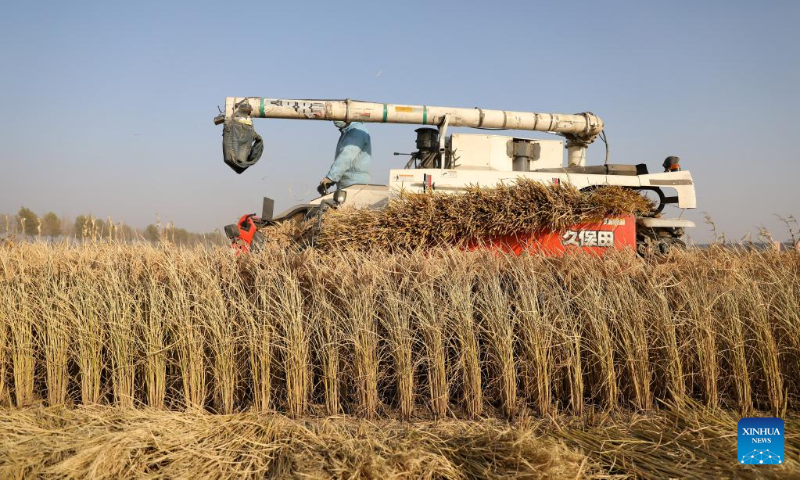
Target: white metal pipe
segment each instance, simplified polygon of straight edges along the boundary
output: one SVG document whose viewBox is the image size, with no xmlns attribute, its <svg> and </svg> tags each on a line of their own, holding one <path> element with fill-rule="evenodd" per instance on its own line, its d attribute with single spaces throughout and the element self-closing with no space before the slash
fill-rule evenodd
<svg viewBox="0 0 800 480">
<path fill-rule="evenodd" d="M 593 113 L 566 114 L 486 110 L 475 108 L 458 108 L 422 105 L 406 105 L 348 100 L 319 100 L 273 99 L 258 97 L 227 97 L 226 102 L 225 118 L 233 117 L 236 108 L 246 104 L 252 109 L 250 116 L 257 118 L 269 118 L 354 121 L 362 122 L 415 124 L 439 126 L 448 115 L 448 126 L 499 129 L 524 130 L 557 133 L 574 137 L 586 144 L 591 143 L 603 128 L 603 121 Z"/>
<path fill-rule="evenodd" d="M 581 166 L 581 167 L 586 165 L 586 147 L 581 145 L 567 145 L 568 157 L 568 166 Z"/>
</svg>

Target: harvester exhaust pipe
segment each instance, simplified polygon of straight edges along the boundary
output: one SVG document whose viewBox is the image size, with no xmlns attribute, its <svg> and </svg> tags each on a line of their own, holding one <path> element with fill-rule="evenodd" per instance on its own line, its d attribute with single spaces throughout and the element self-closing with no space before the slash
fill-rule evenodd
<svg viewBox="0 0 800 480">
<path fill-rule="evenodd" d="M 257 161 L 263 149 L 261 139 L 252 128 L 252 118 L 271 118 L 380 123 L 394 123 L 424 125 L 436 127 L 466 127 L 487 129 L 539 131 L 562 135 L 567 138 L 569 165 L 585 165 L 585 150 L 603 130 L 603 121 L 591 112 L 575 114 L 540 113 L 417 105 L 405 105 L 348 100 L 271 99 L 260 97 L 226 97 L 225 112 L 215 119 L 215 123 L 225 122 L 223 138 L 226 163 L 239 173 Z M 237 126 L 244 125 L 250 129 Z"/>
</svg>

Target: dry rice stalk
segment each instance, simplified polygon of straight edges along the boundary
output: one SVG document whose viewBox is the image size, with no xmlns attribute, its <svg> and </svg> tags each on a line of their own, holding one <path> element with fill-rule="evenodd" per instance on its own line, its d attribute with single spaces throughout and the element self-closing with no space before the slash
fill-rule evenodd
<svg viewBox="0 0 800 480">
<path fill-rule="evenodd" d="M 107 271 L 102 281 L 102 297 L 105 303 L 106 326 L 108 334 L 111 362 L 112 384 L 115 403 L 119 406 L 129 408 L 133 406 L 135 390 L 136 367 L 138 347 L 136 343 L 134 326 L 141 323 L 141 315 L 134 297 L 126 291 L 126 278 L 131 272 L 121 269 Z"/>
<path fill-rule="evenodd" d="M 380 317 L 382 328 L 386 333 L 389 352 L 393 363 L 394 373 L 394 379 L 400 416 L 404 420 L 408 420 L 412 413 L 414 405 L 414 365 L 412 357 L 414 346 L 414 335 L 411 324 L 412 308 L 406 301 L 406 293 L 411 287 L 413 280 L 411 276 L 402 271 L 394 271 L 387 269 L 380 278 L 379 286 L 382 309 Z"/>
<path fill-rule="evenodd" d="M 759 288 L 766 302 L 765 307 L 774 331 L 774 337 L 779 346 L 780 364 L 783 378 L 787 380 L 800 378 L 800 317 L 800 286 L 800 255 L 786 256 L 769 252 L 756 257 L 749 256 L 742 259 L 743 270 L 742 276 L 759 279 Z M 788 381 L 784 384 L 789 401 L 800 396 L 800 382 Z"/>
<path fill-rule="evenodd" d="M 370 261 L 363 259 L 354 265 L 342 255 L 332 257 L 331 261 L 338 270 L 336 278 L 340 320 L 344 330 L 344 336 L 352 354 L 352 368 L 357 400 L 357 412 L 369 419 L 375 416 L 378 405 L 378 355 L 377 348 L 378 340 L 375 298 L 377 278 Z M 333 268 L 329 267 L 329 271 L 334 272 Z"/>
<path fill-rule="evenodd" d="M 346 208 L 330 211 L 326 216 L 318 244 L 327 250 L 356 249 L 410 250 L 443 245 L 463 246 L 487 237 L 507 235 L 543 230 L 562 231 L 572 224 L 626 214 L 644 213 L 653 210 L 649 201 L 634 191 L 614 186 L 603 186 L 583 193 L 571 185 L 547 185 L 528 179 L 520 179 L 512 184 L 505 184 L 492 188 L 471 187 L 463 194 L 426 193 L 418 194 L 402 194 L 400 198 L 390 201 L 386 208 L 378 210 L 350 209 Z"/>
<path fill-rule="evenodd" d="M 591 477 L 602 472 L 584 454 L 566 447 L 563 442 L 542 436 L 532 429 L 489 420 L 481 422 L 418 422 L 412 426 L 396 421 L 369 422 L 343 418 L 294 420 L 271 414 L 242 413 L 233 415 L 206 415 L 202 413 L 100 408 L 96 407 L 72 410 L 52 408 L 0 411 L 0 477 L 5 478 L 334 478 L 382 479 L 427 478 L 469 479 L 531 478 L 568 479 Z"/>
<path fill-rule="evenodd" d="M 167 327 L 167 310 L 168 294 L 166 285 L 167 281 L 164 270 L 158 265 L 166 262 L 163 252 L 153 249 L 145 262 L 141 275 L 142 284 L 138 297 L 142 305 L 140 311 L 145 312 L 139 327 L 139 336 L 140 348 L 144 357 L 144 379 L 146 387 L 146 398 L 147 404 L 150 408 L 161 409 L 165 407 L 167 380 Z"/>
<path fill-rule="evenodd" d="M 759 376 L 763 379 L 763 389 L 770 409 L 775 416 L 780 416 L 786 409 L 786 401 L 782 376 L 780 371 L 778 346 L 772 331 L 772 323 L 768 315 L 767 302 L 763 297 L 758 284 L 750 279 L 739 277 L 739 310 L 743 313 L 742 318 L 751 335 L 749 358 L 759 360 L 753 370 L 759 372 Z"/>
<path fill-rule="evenodd" d="M 515 295 L 514 302 L 520 354 L 520 372 L 525 398 L 529 400 L 541 415 L 550 415 L 552 408 L 552 398 L 551 383 L 554 373 L 553 347 L 556 326 L 552 323 L 554 313 L 551 303 L 541 300 L 540 279 L 530 274 L 530 262 L 539 260 L 529 256 L 524 256 L 515 261 L 509 262 L 510 274 L 515 286 Z"/>
<path fill-rule="evenodd" d="M 650 348 L 651 340 L 648 336 L 648 321 L 652 314 L 647 311 L 647 305 L 639 295 L 634 276 L 642 267 L 638 257 L 631 252 L 626 252 L 611 259 L 602 266 L 601 276 L 607 279 L 605 299 L 616 346 L 615 351 L 622 353 L 617 357 L 622 360 L 617 368 L 618 383 L 623 384 L 624 394 L 637 410 L 644 411 L 649 410 L 652 406 L 651 388 L 652 374 L 650 359 Z"/>
<path fill-rule="evenodd" d="M 707 273 L 701 265 L 697 265 L 697 260 L 693 259 L 686 264 L 689 275 L 676 287 L 675 303 L 673 308 L 682 315 L 677 324 L 682 326 L 681 337 L 686 340 L 683 350 L 684 364 L 691 366 L 694 381 L 702 393 L 706 406 L 717 406 L 719 402 L 718 382 L 719 376 L 717 337 L 717 321 L 715 317 L 715 307 L 716 299 L 711 296 L 715 293 L 706 288 Z"/>
<path fill-rule="evenodd" d="M 554 258 L 445 250 L 403 254 L 265 250 L 262 254 L 236 257 L 229 251 L 100 243 L 90 246 L 17 243 L 0 248 L 0 395 L 4 404 L 110 404 L 129 407 L 145 403 L 157 409 L 185 409 L 224 412 L 276 410 L 294 415 L 320 411 L 407 419 L 492 414 L 506 416 L 555 415 L 560 408 L 578 414 L 612 408 L 614 415 L 659 408 L 666 400 L 678 408 L 694 400 L 747 413 L 767 409 L 778 414 L 796 411 L 800 401 L 794 379 L 800 370 L 799 257 L 793 253 L 729 251 L 718 247 L 644 259 L 622 253 Z"/>
<path fill-rule="evenodd" d="M 202 307 L 198 309 L 203 313 L 204 323 L 207 327 L 211 354 L 212 380 L 216 411 L 228 414 L 235 412 L 235 403 L 240 374 L 238 360 L 239 325 L 229 301 L 233 294 L 227 286 L 232 284 L 237 274 L 234 268 L 232 256 L 212 257 L 204 253 L 201 258 L 207 263 L 207 267 L 201 269 L 197 278 L 204 289 Z"/>
<path fill-rule="evenodd" d="M 736 297 L 736 286 L 727 279 L 721 280 L 724 289 L 721 293 L 719 306 L 722 318 L 728 319 L 728 325 L 727 334 L 722 336 L 721 340 L 726 346 L 723 353 L 731 366 L 731 380 L 735 387 L 737 406 L 743 416 L 749 415 L 753 410 L 751 384 L 747 361 L 745 326 L 743 322 L 738 321 L 742 316 L 739 310 L 739 303 Z"/>
<path fill-rule="evenodd" d="M 449 400 L 445 346 L 445 331 L 446 317 L 437 292 L 443 279 L 445 272 L 438 263 L 424 262 L 418 266 L 419 272 L 412 287 L 413 295 L 405 307 L 412 309 L 426 354 L 427 379 L 430 392 L 431 409 L 435 418 L 442 418 L 446 416 L 448 408 Z"/>
<path fill-rule="evenodd" d="M 341 331 L 335 323 L 336 319 L 335 306 L 331 300 L 330 295 L 323 280 L 316 275 L 321 269 L 318 263 L 312 263 L 308 268 L 313 272 L 306 272 L 311 282 L 310 293 L 309 319 L 311 324 L 313 343 L 313 350 L 319 356 L 320 366 L 326 410 L 327 415 L 337 415 L 341 413 L 340 393 L 340 357 Z"/>
<path fill-rule="evenodd" d="M 264 265 L 257 265 L 254 282 L 255 307 L 251 314 L 244 312 L 247 331 L 249 358 L 254 393 L 253 406 L 256 411 L 265 412 L 270 410 L 272 401 L 271 391 L 272 387 L 273 355 L 272 346 L 275 335 L 274 331 L 277 321 L 272 310 L 273 302 L 272 298 L 273 292 L 271 288 L 275 274 L 272 266 Z"/>
<path fill-rule="evenodd" d="M 7 310 L 3 305 L 10 306 L 10 299 L 8 298 L 6 282 L 4 279 L 0 283 L 0 406 L 4 406 L 10 403 L 7 378 L 8 374 L 10 344 L 9 331 L 9 320 Z"/>
<path fill-rule="evenodd" d="M 457 360 L 463 399 L 468 416 L 474 418 L 481 415 L 483 407 L 483 388 L 481 376 L 480 354 L 475 323 L 473 289 L 475 281 L 475 272 L 467 266 L 472 257 L 460 252 L 450 252 L 444 256 L 445 266 L 451 280 L 443 285 L 443 301 L 450 307 L 445 310 L 448 314 L 448 329 L 452 332 L 455 339 L 455 348 L 457 352 Z"/>
<path fill-rule="evenodd" d="M 481 317 L 482 325 L 482 334 L 485 338 L 488 346 L 488 360 L 496 385 L 503 414 L 508 418 L 512 418 L 517 412 L 517 375 L 514 350 L 515 342 L 515 332 L 514 317 L 511 313 L 507 295 L 504 291 L 498 266 L 484 261 L 486 271 L 482 272 L 484 277 L 479 285 L 477 303 L 476 307 Z"/>
<path fill-rule="evenodd" d="M 166 320 L 171 338 L 175 339 L 177 355 L 177 367 L 180 377 L 183 394 L 183 406 L 188 410 L 199 410 L 203 408 L 207 397 L 206 354 L 207 333 L 202 314 L 193 304 L 203 302 L 205 291 L 198 291 L 192 264 L 184 251 L 180 255 L 169 259 L 169 263 L 165 265 L 168 279 L 169 296 L 166 300 Z"/>
<path fill-rule="evenodd" d="M 47 400 L 49 405 L 63 405 L 67 403 L 69 377 L 68 366 L 71 340 L 69 334 L 67 319 L 68 299 L 66 295 L 67 285 L 59 269 L 60 265 L 49 264 L 47 268 L 47 275 L 52 275 L 52 282 L 41 284 L 40 289 L 36 297 L 37 303 L 37 315 L 44 320 L 43 338 L 39 341 L 43 343 L 45 370 L 46 370 Z"/>
<path fill-rule="evenodd" d="M 593 271 L 585 264 L 591 261 L 587 255 L 567 257 L 564 262 L 569 270 L 565 276 L 565 286 L 573 298 L 572 301 L 580 314 L 576 319 L 583 344 L 580 350 L 584 351 L 587 372 L 586 381 L 590 398 L 600 402 L 606 409 L 614 409 L 617 405 L 619 392 L 615 362 L 619 353 L 615 348 L 610 325 L 615 312 L 606 305 L 606 300 L 608 285 L 601 275 L 586 274 Z"/>
<path fill-rule="evenodd" d="M 36 303 L 28 292 L 33 287 L 20 282 L 10 286 L 11 299 L 7 306 L 9 310 L 7 315 L 11 340 L 11 360 L 13 372 L 15 400 L 18 407 L 30 405 L 34 400 L 35 364 L 35 333 L 33 321 L 34 317 L 30 307 Z"/>
<path fill-rule="evenodd" d="M 314 221 L 293 220 L 280 222 L 260 229 L 258 230 L 259 234 L 263 236 L 264 240 L 272 246 L 283 249 L 290 249 L 295 247 L 298 243 L 302 244 L 305 236 L 312 228 L 314 224 Z"/>
<path fill-rule="evenodd" d="M 800 455 L 800 437 L 795 433 L 785 435 L 786 449 L 785 461 L 780 465 L 742 465 L 730 460 L 737 447 L 735 433 L 740 414 L 706 407 L 689 399 L 683 407 L 677 408 L 668 404 L 659 413 L 643 415 L 634 414 L 624 418 L 601 417 L 589 425 L 582 419 L 567 420 L 560 428 L 550 430 L 554 437 L 562 439 L 569 445 L 591 453 L 592 457 L 614 472 L 636 478 L 750 478 L 755 479 L 796 477 L 800 471 L 797 459 Z M 787 431 L 799 420 L 795 417 L 787 420 Z"/>
<path fill-rule="evenodd" d="M 677 281 L 672 270 L 668 264 L 655 264 L 649 267 L 643 265 L 634 271 L 634 276 L 637 295 L 641 302 L 639 306 L 645 316 L 648 330 L 647 336 L 651 339 L 649 363 L 653 372 L 653 392 L 656 399 L 669 400 L 676 409 L 683 404 L 686 394 L 686 387 L 683 364 L 680 354 L 676 324 L 676 313 L 670 308 L 669 301 L 670 291 Z"/>
<path fill-rule="evenodd" d="M 81 393 L 81 402 L 85 405 L 98 404 L 101 399 L 101 379 L 103 367 L 103 359 L 104 327 L 103 323 L 104 311 L 103 307 L 104 301 L 100 296 L 100 290 L 94 285 L 95 273 L 89 263 L 89 258 L 79 258 L 75 282 L 69 292 L 69 301 L 71 306 L 69 322 L 71 337 L 75 340 L 73 353 L 73 357 L 78 365 L 80 377 Z"/>
<path fill-rule="evenodd" d="M 547 293 L 540 296 L 551 314 L 552 322 L 556 330 L 556 335 L 554 341 L 554 367 L 553 388 L 556 398 L 575 415 L 581 415 L 584 410 L 584 375 L 585 377 L 582 347 L 583 340 L 580 325 L 574 320 L 579 311 L 578 306 L 567 287 L 567 276 L 570 270 L 558 269 L 564 265 L 555 264 L 549 274 L 543 276 L 543 280 L 549 287 Z"/>
<path fill-rule="evenodd" d="M 278 343 L 282 354 L 286 385 L 286 397 L 288 411 L 291 416 L 298 416 L 304 414 L 307 406 L 311 375 L 310 371 L 309 334 L 303 312 L 303 297 L 297 277 L 292 272 L 292 267 L 287 263 L 282 263 L 277 266 L 273 279 L 274 285 L 274 297 L 269 298 L 271 311 L 274 316 L 277 329 Z"/>
</svg>

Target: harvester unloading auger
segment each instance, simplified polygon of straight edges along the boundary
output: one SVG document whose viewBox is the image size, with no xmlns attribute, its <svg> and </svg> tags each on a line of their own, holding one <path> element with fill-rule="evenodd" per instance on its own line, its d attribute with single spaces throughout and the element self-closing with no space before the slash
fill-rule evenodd
<svg viewBox="0 0 800 480">
<path fill-rule="evenodd" d="M 652 212 L 637 217 L 605 218 L 601 222 L 575 225 L 566 232 L 531 232 L 520 245 L 519 237 L 513 239 L 513 251 L 538 250 L 556 254 L 572 247 L 597 251 L 634 246 L 666 252 L 674 245 L 683 246 L 684 229 L 694 227 L 693 222 L 679 218 L 662 218 L 661 213 L 666 204 L 676 204 L 681 209 L 696 208 L 694 183 L 690 172 L 681 170 L 678 157 L 670 156 L 663 162 L 664 172 L 649 175 L 646 165 L 609 164 L 606 151 L 606 164 L 586 166 L 586 148 L 603 134 L 603 121 L 593 113 L 561 114 L 394 104 L 347 100 L 302 100 L 253 97 L 227 97 L 224 112 L 215 118 L 215 124 L 223 124 L 223 150 L 225 162 L 239 174 L 257 162 L 263 150 L 262 141 L 253 128 L 252 118 L 271 118 L 357 122 L 417 124 L 416 151 L 403 169 L 391 169 L 388 185 L 353 185 L 293 207 L 278 215 L 273 215 L 273 200 L 264 197 L 263 216 L 247 215 L 225 229 L 235 247 L 246 251 L 252 246 L 257 228 L 285 221 L 320 219 L 325 210 L 346 204 L 358 208 L 381 209 L 400 192 L 416 193 L 432 191 L 448 193 L 462 193 L 470 186 L 491 187 L 524 178 L 547 184 L 570 184 L 581 190 L 613 185 L 642 192 L 653 198 L 656 206 Z M 467 127 L 490 130 L 522 130 L 553 133 L 564 137 L 567 141 L 534 139 L 503 135 L 447 133 L 448 127 Z M 676 195 L 665 195 L 664 189 L 672 189 Z M 564 166 L 564 146 L 567 150 L 567 162 Z"/>
</svg>

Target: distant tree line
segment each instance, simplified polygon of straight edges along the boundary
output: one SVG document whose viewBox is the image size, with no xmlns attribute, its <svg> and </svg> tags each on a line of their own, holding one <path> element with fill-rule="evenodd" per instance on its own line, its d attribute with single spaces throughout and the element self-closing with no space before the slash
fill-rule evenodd
<svg viewBox="0 0 800 480">
<path fill-rule="evenodd" d="M 114 222 L 109 218 L 105 220 L 89 215 L 78 215 L 73 222 L 66 217 L 60 217 L 52 211 L 39 216 L 29 208 L 22 206 L 15 215 L 0 214 L 0 237 L 35 237 L 53 240 L 59 238 L 71 238 L 79 241 L 94 240 L 135 241 L 148 241 L 154 243 L 168 243 L 187 246 L 199 244 L 226 244 L 223 234 L 219 231 L 204 234 L 191 232 L 183 228 L 176 227 L 171 222 L 164 225 L 159 221 L 142 229 L 136 229 L 121 222 Z"/>
</svg>

